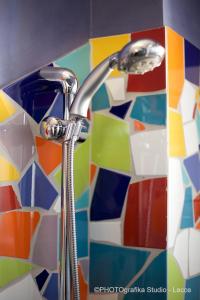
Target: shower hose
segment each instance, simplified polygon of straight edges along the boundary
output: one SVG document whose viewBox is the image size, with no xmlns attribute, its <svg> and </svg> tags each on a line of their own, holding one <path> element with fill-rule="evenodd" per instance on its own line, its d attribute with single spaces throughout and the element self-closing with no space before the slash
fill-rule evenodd
<svg viewBox="0 0 200 300">
<path fill-rule="evenodd" d="M 62 226 L 61 237 L 63 239 L 62 243 L 61 252 L 61 275 L 61 295 L 60 300 L 80 300 L 79 276 L 78 271 L 77 245 L 76 240 L 76 228 L 74 196 L 74 153 L 75 145 L 77 141 L 77 136 L 72 136 L 69 141 L 63 141 L 63 155 L 62 190 L 61 213 L 64 214 L 62 220 L 63 220 L 61 226 Z"/>
</svg>

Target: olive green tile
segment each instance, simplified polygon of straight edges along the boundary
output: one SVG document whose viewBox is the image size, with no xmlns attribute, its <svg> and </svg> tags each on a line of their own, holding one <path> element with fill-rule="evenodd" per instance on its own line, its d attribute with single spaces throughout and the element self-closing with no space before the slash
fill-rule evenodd
<svg viewBox="0 0 200 300">
<path fill-rule="evenodd" d="M 108 116 L 102 114 L 94 113 L 94 119 L 92 133 L 92 159 L 94 163 L 101 167 L 113 169 L 125 172 L 130 172 L 131 168 L 130 148 L 129 135 L 129 128 L 128 124 L 124 121 L 112 118 Z"/>
<path fill-rule="evenodd" d="M 171 253 L 168 253 L 168 300 L 183 300 L 184 298 L 184 293 L 179 290 L 182 289 L 185 287 L 185 281 L 183 277 L 179 267 L 174 257 Z"/>
</svg>

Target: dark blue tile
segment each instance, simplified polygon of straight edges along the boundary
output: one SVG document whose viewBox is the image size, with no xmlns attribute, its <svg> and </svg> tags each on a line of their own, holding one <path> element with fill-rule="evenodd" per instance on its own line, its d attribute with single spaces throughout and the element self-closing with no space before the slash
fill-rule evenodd
<svg viewBox="0 0 200 300">
<path fill-rule="evenodd" d="M 120 118 L 124 119 L 129 108 L 131 103 L 131 101 L 128 102 L 118 106 L 114 106 L 110 109 L 110 113 L 111 113 L 119 117 Z"/>
<path fill-rule="evenodd" d="M 78 258 L 88 256 L 88 220 L 87 211 L 85 210 L 86 211 L 81 211 L 76 213 L 76 223 L 77 241 L 77 248 Z"/>
<path fill-rule="evenodd" d="M 199 154 L 195 154 L 189 157 L 184 160 L 184 164 L 186 168 L 186 169 L 191 181 L 193 184 L 197 192 L 200 190 L 200 163 Z"/>
<path fill-rule="evenodd" d="M 167 263 L 166 252 L 162 252 L 161 254 L 156 257 L 150 265 L 142 274 L 139 278 L 131 287 L 133 291 L 128 293 L 124 298 L 124 300 L 133 300 L 131 299 L 138 300 L 163 300 L 167 299 Z M 157 292 L 160 291 L 155 289 L 159 289 L 159 287 L 161 292 Z M 139 288 L 140 290 L 137 289 Z M 143 288 L 143 293 L 142 291 Z"/>
<path fill-rule="evenodd" d="M 59 299 L 58 290 L 58 275 L 57 273 L 53 273 L 50 279 L 46 289 L 43 295 L 47 300 L 57 300 Z"/>
<path fill-rule="evenodd" d="M 199 85 L 200 83 L 200 72 L 199 74 L 200 68 L 200 50 L 186 40 L 185 41 L 185 78 L 191 82 L 197 85 Z"/>
<path fill-rule="evenodd" d="M 63 119 L 64 117 L 64 97 L 62 93 L 58 93 L 54 101 L 53 107 L 52 108 L 49 114 L 49 116 L 55 117 Z"/>
<path fill-rule="evenodd" d="M 35 279 L 39 290 L 41 290 L 49 275 L 49 273 L 45 270 L 44 270 L 38 275 L 37 275 Z"/>
<path fill-rule="evenodd" d="M 91 220 L 99 220 L 119 218 L 121 214 L 122 209 L 130 178 L 129 176 L 124 175 L 111 171 L 103 169 L 100 169 L 99 172 L 94 192 L 92 200 L 91 209 Z"/>
<path fill-rule="evenodd" d="M 145 250 L 134 249 L 123 247 L 118 246 L 114 246 L 98 243 L 91 243 L 90 246 L 90 291 L 94 293 L 94 286 L 106 286 L 125 287 L 132 278 L 140 271 L 150 254 L 150 252 Z"/>
<path fill-rule="evenodd" d="M 200 299 L 200 276 L 195 276 L 197 277 L 194 277 L 190 279 L 186 280 L 186 289 L 188 289 L 188 291 L 189 292 L 185 293 L 185 300 L 196 300 Z M 190 288 L 190 293 L 189 291 Z"/>
<path fill-rule="evenodd" d="M 21 198 L 21 202 L 22 206 L 26 206 L 31 207 L 32 189 L 32 178 L 33 174 L 32 169 L 32 165 L 31 165 L 24 175 L 19 183 L 19 189 Z"/>
</svg>

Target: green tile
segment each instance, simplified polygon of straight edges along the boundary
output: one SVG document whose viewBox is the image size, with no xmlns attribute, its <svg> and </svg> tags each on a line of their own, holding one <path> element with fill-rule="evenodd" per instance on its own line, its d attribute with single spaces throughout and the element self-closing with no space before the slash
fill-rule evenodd
<svg viewBox="0 0 200 300">
<path fill-rule="evenodd" d="M 99 166 L 105 168 L 113 169 L 125 172 L 130 172 L 131 168 L 130 148 L 129 137 L 129 128 L 128 124 L 124 121 L 112 118 L 102 114 L 94 113 L 94 120 L 92 132 L 92 161 Z"/>
<path fill-rule="evenodd" d="M 71 69 L 76 75 L 80 84 L 82 84 L 83 81 L 89 73 L 90 71 L 90 46 L 88 43 L 76 49 L 70 53 L 63 57 L 55 61 L 56 64 L 61 67 L 65 67 Z"/>
<path fill-rule="evenodd" d="M 74 160 L 74 174 L 75 194 L 75 199 L 79 198 L 89 185 L 89 166 L 90 146 L 90 138 L 89 138 L 83 143 L 78 145 L 75 151 Z M 57 169 L 59 170 L 54 174 L 54 179 L 56 184 L 60 189 L 61 185 L 61 169 Z"/>
<path fill-rule="evenodd" d="M 174 292 L 175 290 L 177 291 L 178 288 L 184 288 L 185 286 L 185 281 L 183 277 L 177 262 L 172 254 L 168 253 L 168 291 L 169 289 L 168 296 L 168 300 L 183 300 L 184 298 L 184 294 L 183 292 Z"/>
<path fill-rule="evenodd" d="M 33 267 L 32 264 L 19 260 L 7 258 L 4 258 L 0 260 L 0 288 L 4 287 L 5 286 L 16 279 L 24 275 L 29 272 L 30 272 Z"/>
</svg>

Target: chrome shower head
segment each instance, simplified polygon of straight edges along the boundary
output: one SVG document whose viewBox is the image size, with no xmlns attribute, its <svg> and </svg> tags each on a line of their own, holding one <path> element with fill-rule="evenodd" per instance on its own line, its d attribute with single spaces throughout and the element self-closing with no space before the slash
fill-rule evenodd
<svg viewBox="0 0 200 300">
<path fill-rule="evenodd" d="M 143 39 L 145 40 L 136 40 L 138 41 L 128 43 L 118 54 L 118 59 L 117 66 L 118 70 L 128 73 L 135 74 L 143 74 L 152 70 L 160 65 L 164 57 L 165 53 L 165 51 L 163 47 L 157 43 L 153 41 L 148 39 Z"/>
<path fill-rule="evenodd" d="M 121 71 L 132 74 L 144 74 L 144 73 L 152 70 L 160 65 L 164 59 L 165 51 L 163 47 L 154 41 L 146 39 L 143 40 L 133 41 L 129 43 L 118 52 L 114 54 L 107 58 L 94 69 L 88 76 L 85 80 L 78 92 L 70 108 L 70 113 L 71 117 L 76 116 L 82 118 L 87 118 L 87 113 L 92 97 L 114 68 L 116 68 Z"/>
</svg>

